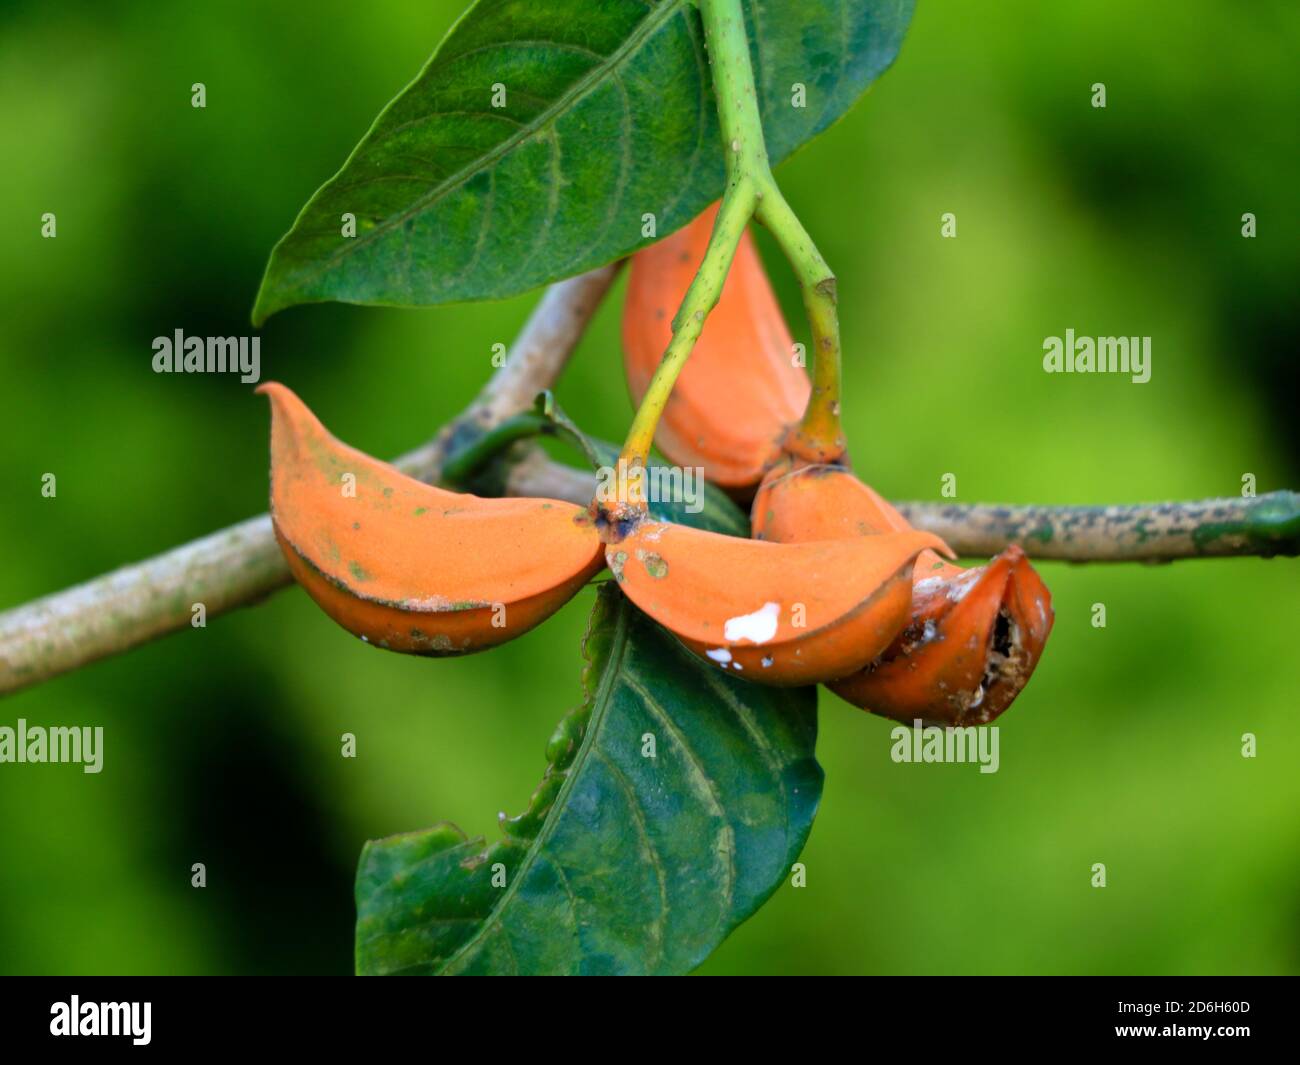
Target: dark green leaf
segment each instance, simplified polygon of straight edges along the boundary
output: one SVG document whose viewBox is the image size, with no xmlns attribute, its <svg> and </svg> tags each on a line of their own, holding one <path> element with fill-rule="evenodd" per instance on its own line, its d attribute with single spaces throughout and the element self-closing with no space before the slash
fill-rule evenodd
<svg viewBox="0 0 1300 1065">
<path fill-rule="evenodd" d="M 511 418 L 489 431 L 471 426 L 469 440 L 452 447 L 453 452 L 442 470 L 442 479 L 449 485 L 484 496 L 504 495 L 515 460 L 508 451 L 520 439 L 549 435 L 568 444 L 596 472 L 615 467 L 620 449 L 615 445 L 584 433 L 559 405 L 552 392 L 546 390 L 538 394 L 532 410 Z M 650 472 L 663 471 L 668 474 L 652 482 L 673 490 L 670 498 L 656 498 L 648 503 L 649 515 L 657 520 L 671 521 L 715 532 L 746 538 L 750 535 L 749 517 L 724 491 L 691 472 L 694 482 L 688 485 L 682 476 L 671 475 L 681 467 L 671 467 L 652 459 Z"/>
<path fill-rule="evenodd" d="M 673 522 L 692 526 L 710 531 L 743 538 L 750 537 L 751 528 L 748 514 L 739 508 L 726 493 L 711 483 L 700 480 L 703 489 L 696 503 L 702 508 L 693 513 L 684 497 L 652 500 L 647 505 L 649 516 L 657 520 Z"/>
<path fill-rule="evenodd" d="M 740 509 L 724 491 L 700 477 L 694 482 L 699 494 L 692 503 L 685 481 L 662 476 L 651 483 L 671 485 L 676 491 L 671 498 L 654 498 L 646 504 L 650 516 L 656 520 L 669 521 L 747 539 L 750 535 L 749 515 Z M 537 397 L 533 411 L 553 424 L 557 435 L 569 442 L 584 456 L 595 470 L 614 468 L 620 451 L 617 446 L 586 434 L 562 409 L 551 391 L 546 390 Z M 651 460 L 650 470 L 670 471 L 680 469 Z"/>
<path fill-rule="evenodd" d="M 694 968 L 780 885 L 803 847 L 818 805 L 823 773 L 814 758 L 816 690 L 762 688 L 711 670 L 627 602 L 612 581 L 602 585 L 585 644 L 584 705 L 563 720 L 547 746 L 548 770 L 526 813 L 502 823 L 506 838 L 489 846 L 447 824 L 366 844 L 357 874 L 357 968 L 362 974 L 563 973 L 684 973 Z M 645 735 L 655 737 L 656 758 L 642 756 Z"/>
<path fill-rule="evenodd" d="M 409 306 L 509 296 L 613 260 L 645 243 L 642 215 L 654 213 L 659 237 L 678 229 L 722 193 L 723 159 L 699 15 L 689 0 L 479 0 L 449 33 L 419 76 L 387 107 L 337 175 L 316 193 L 272 254 L 254 312 L 255 323 L 290 305 L 327 300 Z M 746 13 L 759 100 L 770 157 L 778 162 L 839 118 L 897 55 L 914 0 L 747 0 Z M 794 84 L 805 86 L 806 107 L 792 106 Z M 355 215 L 356 236 L 343 236 L 344 214 Z M 505 107 L 491 106 L 495 85 L 505 86 Z"/>
<path fill-rule="evenodd" d="M 552 391 L 548 389 L 539 393 L 534 402 L 534 412 L 548 422 L 557 437 L 569 443 L 584 457 L 595 471 L 617 458 L 618 448 L 589 437 L 567 414 L 559 404 Z"/>
</svg>

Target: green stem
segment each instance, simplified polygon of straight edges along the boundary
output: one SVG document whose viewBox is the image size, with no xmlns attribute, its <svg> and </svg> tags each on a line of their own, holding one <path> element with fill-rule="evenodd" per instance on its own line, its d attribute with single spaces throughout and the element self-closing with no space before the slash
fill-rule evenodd
<svg viewBox="0 0 1300 1065">
<path fill-rule="evenodd" d="M 473 442 L 454 450 L 444 464 L 439 479 L 445 484 L 451 486 L 464 485 L 505 448 L 516 441 L 554 431 L 555 427 L 544 415 L 533 412 L 522 412 L 507 419 L 478 437 Z"/>
<path fill-rule="evenodd" d="M 673 336 L 653 376 L 634 418 L 620 455 L 629 467 L 646 464 L 658 422 L 680 372 L 700 335 L 707 315 L 717 303 L 737 246 L 754 207 L 753 189 L 749 183 L 743 181 L 729 189 L 721 204 L 704 258 L 673 321 Z"/>
<path fill-rule="evenodd" d="M 727 184 L 704 258 L 673 321 L 673 336 L 657 368 L 631 426 L 619 458 L 630 466 L 646 463 L 657 425 L 676 381 L 720 295 L 737 246 L 750 218 L 756 215 L 773 232 L 799 278 L 814 340 L 814 390 L 803 420 L 788 445 L 814 461 L 833 461 L 843 455 L 844 441 L 840 426 L 840 348 L 834 276 L 776 185 L 766 151 L 741 0 L 699 0 L 725 152 Z"/>
<path fill-rule="evenodd" d="M 701 10 L 725 153 L 727 184 L 704 258 L 673 321 L 673 335 L 635 416 L 620 456 L 629 466 L 646 463 L 656 427 L 677 378 L 698 339 L 707 316 L 718 301 L 735 251 L 758 202 L 759 190 L 772 181 L 758 109 L 743 14 L 739 0 L 701 0 Z"/>
<path fill-rule="evenodd" d="M 799 280 L 806 312 L 811 326 L 814 352 L 812 392 L 801 423 L 786 441 L 786 446 L 796 454 L 812 462 L 833 462 L 842 457 L 846 447 L 840 419 L 841 397 L 841 351 L 837 310 L 836 280 L 807 231 L 771 178 L 760 188 L 757 216 L 776 238 Z"/>
</svg>

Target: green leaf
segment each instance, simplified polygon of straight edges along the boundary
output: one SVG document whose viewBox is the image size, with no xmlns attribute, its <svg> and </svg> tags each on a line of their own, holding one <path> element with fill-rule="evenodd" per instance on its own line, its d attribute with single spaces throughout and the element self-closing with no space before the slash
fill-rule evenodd
<svg viewBox="0 0 1300 1065">
<path fill-rule="evenodd" d="M 738 507 L 724 491 L 700 477 L 694 482 L 699 493 L 693 502 L 688 499 L 687 486 L 681 478 L 685 471 L 652 459 L 648 467 L 653 482 L 677 489 L 671 498 L 654 498 L 647 503 L 648 514 L 654 519 L 689 525 L 709 531 L 745 538 L 751 535 L 749 515 Z M 585 457 L 595 471 L 616 466 L 620 450 L 616 445 L 587 434 L 567 415 L 550 390 L 545 390 L 535 399 L 534 412 L 552 425 L 556 434 L 570 443 Z M 678 470 L 679 476 L 655 477 L 657 470 L 669 475 Z"/>
<path fill-rule="evenodd" d="M 483 496 L 505 495 L 513 462 L 507 450 L 520 439 L 549 435 L 568 444 L 597 473 L 616 466 L 620 449 L 615 445 L 587 434 L 562 410 L 550 389 L 538 393 L 532 411 L 520 413 L 489 430 L 474 426 L 465 427 L 466 437 L 458 439 L 441 473 L 444 483 Z M 741 538 L 750 537 L 750 517 L 722 490 L 690 471 L 695 483 L 688 485 L 684 479 L 686 471 L 652 459 L 649 469 L 652 477 L 661 472 L 652 483 L 672 490 L 671 498 L 656 498 L 647 503 L 648 514 L 656 520 L 670 521 Z"/>
<path fill-rule="evenodd" d="M 696 502 L 702 508 L 693 512 L 684 497 L 652 500 L 646 505 L 650 517 L 657 520 L 689 525 L 709 531 L 748 539 L 751 533 L 750 519 L 747 513 L 739 508 L 728 495 L 714 484 L 701 480 L 702 490 Z M 652 472 L 659 464 L 652 462 L 650 468 Z M 672 471 L 675 467 L 661 466 L 665 470 Z"/>
<path fill-rule="evenodd" d="M 659 237 L 678 229 L 722 194 L 723 157 L 699 14 L 690 0 L 479 0 L 450 31 L 419 76 L 384 110 L 338 174 L 314 195 L 272 254 L 254 311 L 255 324 L 289 305 L 327 300 L 405 306 L 506 297 L 613 260 L 648 242 L 642 235 L 643 214 L 654 213 Z M 747 0 L 746 14 L 759 101 L 770 158 L 777 163 L 839 118 L 895 58 L 912 13 L 913 0 Z M 792 106 L 794 84 L 806 86 L 806 107 Z M 356 236 L 343 235 L 345 213 L 355 217 Z M 504 86 L 504 107 L 492 107 L 494 86 Z"/>
<path fill-rule="evenodd" d="M 488 846 L 447 824 L 366 844 L 358 869 L 356 963 L 361 974 L 610 973 L 688 973 L 782 884 L 805 843 L 820 798 L 822 772 L 814 757 L 816 689 L 774 689 L 746 683 L 709 668 L 628 603 L 612 581 L 601 586 L 585 644 L 584 704 L 561 722 L 547 747 L 548 769 L 525 814 L 502 822 L 505 838 Z M 656 757 L 643 757 L 645 734 L 655 737 Z"/>
</svg>

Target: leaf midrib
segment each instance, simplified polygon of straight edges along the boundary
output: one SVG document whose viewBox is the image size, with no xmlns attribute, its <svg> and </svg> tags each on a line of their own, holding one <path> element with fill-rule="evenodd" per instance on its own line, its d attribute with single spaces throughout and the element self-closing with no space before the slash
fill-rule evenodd
<svg viewBox="0 0 1300 1065">
<path fill-rule="evenodd" d="M 483 171 L 493 169 L 503 157 L 551 123 L 571 105 L 594 88 L 607 73 L 618 66 L 650 36 L 688 4 L 688 0 L 666 0 L 661 6 L 651 10 L 619 47 L 609 54 L 603 63 L 584 76 L 531 122 L 520 126 L 517 131 L 481 157 L 424 193 L 402 213 L 376 224 L 374 228 L 346 243 L 329 256 L 316 260 L 315 268 L 296 273 L 298 284 L 314 280 L 330 269 L 341 259 L 356 253 L 393 231 L 455 189 Z M 388 111 L 386 107 L 367 135 L 337 173 L 315 195 L 302 212 L 303 217 L 324 189 L 344 173 L 362 148 L 368 146 L 370 138 Z M 427 65 L 414 80 L 419 81 L 429 71 Z M 431 65 L 439 57 L 435 53 Z"/>
<path fill-rule="evenodd" d="M 612 689 L 616 687 L 628 641 L 630 607 L 620 592 L 615 630 L 610 642 L 610 651 L 597 688 L 581 747 L 566 772 L 566 780 L 556 797 L 539 833 L 531 843 L 511 882 L 478 931 L 468 939 L 442 963 L 438 971 L 445 972 L 464 954 L 480 945 L 485 938 L 501 925 L 500 914 L 514 897 L 554 832 L 562 811 L 590 754 L 609 704 Z"/>
</svg>

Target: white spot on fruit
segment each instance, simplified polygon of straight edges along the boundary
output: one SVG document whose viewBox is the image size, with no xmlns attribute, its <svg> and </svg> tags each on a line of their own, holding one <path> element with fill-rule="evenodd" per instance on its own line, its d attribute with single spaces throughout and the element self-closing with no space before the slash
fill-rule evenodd
<svg viewBox="0 0 1300 1065">
<path fill-rule="evenodd" d="M 724 627 L 724 637 L 731 642 L 747 640 L 755 644 L 762 644 L 772 639 L 777 632 L 780 607 L 777 602 L 767 602 L 758 610 L 752 613 L 731 618 L 726 621 Z"/>
</svg>

